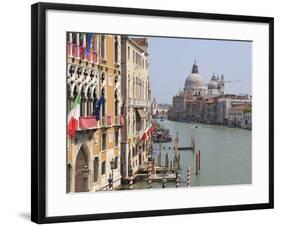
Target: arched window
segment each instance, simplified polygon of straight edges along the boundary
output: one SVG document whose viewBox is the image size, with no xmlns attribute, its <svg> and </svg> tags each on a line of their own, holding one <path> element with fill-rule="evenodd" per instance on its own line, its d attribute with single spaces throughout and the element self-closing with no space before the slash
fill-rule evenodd
<svg viewBox="0 0 281 226">
<path fill-rule="evenodd" d="M 80 115 L 81 117 L 86 116 L 86 95 L 88 94 L 86 94 L 84 89 L 82 87 L 81 91 L 81 95 L 80 110 Z"/>
<path fill-rule="evenodd" d="M 93 171 L 94 169 L 93 176 L 93 180 L 94 182 L 98 182 L 99 168 L 99 158 L 97 157 L 94 158 L 93 167 Z"/>
<path fill-rule="evenodd" d="M 92 107 L 92 115 L 95 115 L 95 110 L 97 101 L 97 97 L 96 90 L 95 88 L 93 92 Z"/>
<path fill-rule="evenodd" d="M 87 116 L 92 116 L 93 112 L 93 99 L 91 97 L 91 93 L 90 86 L 87 91 Z"/>
</svg>

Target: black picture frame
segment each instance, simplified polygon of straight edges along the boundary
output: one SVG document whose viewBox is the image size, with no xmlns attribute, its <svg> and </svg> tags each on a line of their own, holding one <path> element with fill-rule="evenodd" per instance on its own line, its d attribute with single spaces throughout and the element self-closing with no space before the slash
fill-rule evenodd
<svg viewBox="0 0 281 226">
<path fill-rule="evenodd" d="M 36 3 L 31 6 L 31 104 L 31 193 L 31 221 L 38 223 L 71 222 L 76 221 L 99 220 L 108 219 L 141 217 L 171 215 L 200 213 L 260 209 L 268 209 L 274 207 L 274 107 L 274 26 L 274 18 L 270 17 L 264 17 L 218 14 L 188 12 L 145 9 L 109 7 L 100 6 L 67 4 L 47 3 Z M 184 18 L 204 19 L 263 23 L 269 25 L 269 99 L 269 181 L 269 202 L 265 203 L 238 205 L 217 206 L 213 207 L 186 208 L 145 211 L 113 213 L 64 216 L 47 217 L 46 214 L 46 10 L 80 11 L 78 12 L 96 12 L 135 15 Z"/>
</svg>

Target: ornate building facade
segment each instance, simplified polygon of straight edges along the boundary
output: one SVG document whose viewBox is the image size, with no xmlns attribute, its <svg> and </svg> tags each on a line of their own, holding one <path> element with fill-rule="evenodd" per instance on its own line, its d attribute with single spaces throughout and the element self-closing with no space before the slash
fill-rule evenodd
<svg viewBox="0 0 281 226">
<path fill-rule="evenodd" d="M 73 138 L 68 137 L 67 148 L 67 192 L 79 192 L 105 190 L 108 189 L 109 179 L 113 181 L 113 187 L 118 187 L 121 181 L 120 168 L 120 140 L 121 114 L 120 110 L 121 96 L 121 38 L 117 35 L 107 35 L 83 33 L 67 33 L 67 107 L 69 111 L 77 95 L 81 96 L 78 128 L 76 134 Z M 96 107 L 98 103 L 101 103 L 100 110 Z"/>
</svg>

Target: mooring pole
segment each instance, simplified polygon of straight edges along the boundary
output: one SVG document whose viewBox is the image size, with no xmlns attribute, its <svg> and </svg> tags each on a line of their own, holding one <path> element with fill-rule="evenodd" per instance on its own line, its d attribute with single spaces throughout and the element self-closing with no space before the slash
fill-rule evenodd
<svg viewBox="0 0 281 226">
<path fill-rule="evenodd" d="M 195 152 L 195 147 L 196 149 L 195 144 L 195 138 L 193 136 L 191 139 L 191 143 L 193 152 Z"/>
<path fill-rule="evenodd" d="M 152 188 L 152 176 L 151 178 L 152 170 L 152 165 L 151 156 L 149 156 L 148 161 L 147 177 L 147 180 L 148 188 Z"/>
<path fill-rule="evenodd" d="M 162 188 L 166 188 L 166 184 L 167 180 L 166 180 L 165 176 L 163 176 L 162 181 Z"/>
<path fill-rule="evenodd" d="M 176 174 L 176 188 L 180 187 L 179 186 L 180 179 L 180 175 L 177 171 Z"/>
<path fill-rule="evenodd" d="M 180 169 L 180 152 L 178 155 L 177 166 L 177 168 Z"/>
<path fill-rule="evenodd" d="M 198 168 L 200 171 L 201 167 L 201 152 L 199 149 L 198 154 Z"/>
<path fill-rule="evenodd" d="M 199 167 L 200 163 L 199 153 L 197 150 L 196 155 L 196 172 L 195 172 L 197 176 L 200 172 L 200 167 L 199 169 L 200 165 Z"/>
<path fill-rule="evenodd" d="M 133 188 L 133 179 L 132 174 L 129 179 L 129 190 L 132 190 Z"/>
<path fill-rule="evenodd" d="M 152 162 L 152 174 L 156 174 L 155 169 L 155 159 L 153 157 Z"/>
<path fill-rule="evenodd" d="M 187 169 L 187 183 L 186 181 L 187 187 L 190 187 L 191 179 L 191 169 L 189 166 Z"/>
</svg>

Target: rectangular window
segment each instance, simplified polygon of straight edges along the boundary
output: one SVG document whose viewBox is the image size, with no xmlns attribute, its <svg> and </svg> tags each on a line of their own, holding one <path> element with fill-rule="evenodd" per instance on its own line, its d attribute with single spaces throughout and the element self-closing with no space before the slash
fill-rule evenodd
<svg viewBox="0 0 281 226">
<path fill-rule="evenodd" d="M 80 115 L 81 117 L 86 116 L 86 104 L 85 99 L 82 99 L 80 103 Z"/>
<path fill-rule="evenodd" d="M 106 148 L 106 131 L 103 131 L 102 134 L 102 150 L 105 150 Z"/>
<path fill-rule="evenodd" d="M 114 43 L 114 53 L 115 63 L 118 64 L 119 62 L 119 58 L 118 60 L 119 56 L 119 41 L 117 36 L 115 36 Z"/>
<path fill-rule="evenodd" d="M 117 127 L 115 130 L 115 146 L 118 146 L 119 142 L 119 130 Z"/>
<path fill-rule="evenodd" d="M 93 110 L 92 105 L 92 100 L 88 99 L 87 102 L 87 116 L 92 116 L 93 111 L 92 113 Z"/>
<path fill-rule="evenodd" d="M 105 169 L 106 167 L 105 166 L 106 164 L 104 160 L 102 163 L 101 172 L 101 174 L 104 175 L 105 173 Z"/>
<path fill-rule="evenodd" d="M 94 159 L 94 167 L 93 165 L 94 173 L 94 179 L 93 177 L 94 182 L 97 182 L 98 181 L 99 167 L 99 159 L 100 158 L 96 157 Z"/>
<path fill-rule="evenodd" d="M 106 37 L 107 36 L 103 35 L 101 37 L 101 57 L 104 59 L 106 59 Z"/>
<path fill-rule="evenodd" d="M 135 51 L 133 49 L 133 63 L 135 63 Z"/>
<path fill-rule="evenodd" d="M 130 47 L 128 45 L 128 51 L 127 49 L 128 53 L 127 51 L 128 59 L 129 61 L 130 59 Z"/>
<path fill-rule="evenodd" d="M 115 157 L 115 162 L 114 169 L 117 169 L 118 167 L 118 157 Z"/>
</svg>

